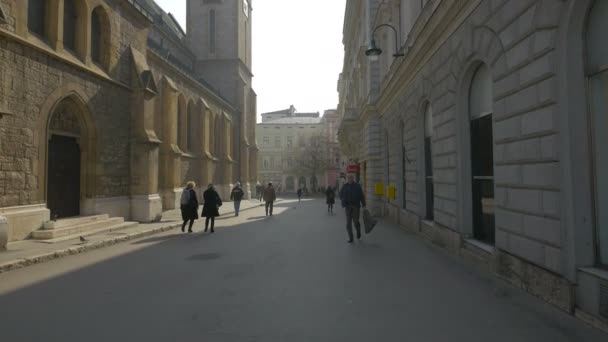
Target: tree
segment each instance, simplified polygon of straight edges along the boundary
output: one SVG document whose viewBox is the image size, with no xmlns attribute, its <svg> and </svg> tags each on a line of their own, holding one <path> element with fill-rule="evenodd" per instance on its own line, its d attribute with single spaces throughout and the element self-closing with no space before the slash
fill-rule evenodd
<svg viewBox="0 0 608 342">
<path fill-rule="evenodd" d="M 329 146 L 327 137 L 321 133 L 315 133 L 310 138 L 308 143 L 304 146 L 296 149 L 293 154 L 293 164 L 291 171 L 295 173 L 309 175 L 313 181 L 318 179 L 318 177 L 328 170 L 330 166 L 328 146 Z M 318 181 L 317 183 L 312 185 L 314 191 L 316 191 L 318 187 Z"/>
</svg>

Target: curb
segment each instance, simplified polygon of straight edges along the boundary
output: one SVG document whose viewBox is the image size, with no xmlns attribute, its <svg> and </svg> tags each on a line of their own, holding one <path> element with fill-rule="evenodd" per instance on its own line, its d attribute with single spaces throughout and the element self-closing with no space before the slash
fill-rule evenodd
<svg viewBox="0 0 608 342">
<path fill-rule="evenodd" d="M 67 256 L 81 254 L 86 252 L 103 248 L 118 244 L 119 243 L 161 233 L 181 227 L 181 222 L 148 230 L 135 232 L 121 236 L 94 242 L 41 254 L 25 258 L 16 259 L 0 264 L 0 274 L 38 264 L 57 259 Z M 239 210 L 244 211 L 259 207 L 259 204 L 253 206 Z M 234 210 L 228 211 L 223 215 L 233 214 Z"/>
<path fill-rule="evenodd" d="M 0 274 L 19 269 L 71 255 L 75 255 L 113 245 L 135 239 L 168 231 L 176 228 L 181 227 L 181 223 L 143 231 L 131 233 L 124 236 L 117 237 L 73 247 L 55 251 L 20 259 L 13 260 L 2 264 L 0 264 Z"/>
</svg>

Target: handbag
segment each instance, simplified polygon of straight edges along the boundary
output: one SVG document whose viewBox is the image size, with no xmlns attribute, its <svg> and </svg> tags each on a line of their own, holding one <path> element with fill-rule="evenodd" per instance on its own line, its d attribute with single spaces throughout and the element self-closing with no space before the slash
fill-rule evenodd
<svg viewBox="0 0 608 342">
<path fill-rule="evenodd" d="M 377 220 L 373 218 L 370 211 L 366 208 L 363 211 L 363 220 L 365 233 L 368 234 L 371 232 L 377 223 Z"/>
</svg>

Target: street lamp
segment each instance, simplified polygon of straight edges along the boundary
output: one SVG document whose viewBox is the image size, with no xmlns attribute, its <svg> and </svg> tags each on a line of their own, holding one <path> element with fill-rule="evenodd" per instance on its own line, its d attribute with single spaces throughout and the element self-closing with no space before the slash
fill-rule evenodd
<svg viewBox="0 0 608 342">
<path fill-rule="evenodd" d="M 392 29 L 395 33 L 395 54 L 393 54 L 393 57 L 401 57 L 405 55 L 399 52 L 398 41 L 398 33 L 396 29 L 392 25 L 388 24 L 381 24 L 376 27 L 373 31 L 371 36 L 372 36 L 371 42 L 369 48 L 365 52 L 366 56 L 370 57 L 370 59 L 375 60 L 377 59 L 377 56 L 381 55 L 383 51 L 376 46 L 375 38 L 374 37 L 377 30 L 382 27 L 388 27 Z"/>
</svg>

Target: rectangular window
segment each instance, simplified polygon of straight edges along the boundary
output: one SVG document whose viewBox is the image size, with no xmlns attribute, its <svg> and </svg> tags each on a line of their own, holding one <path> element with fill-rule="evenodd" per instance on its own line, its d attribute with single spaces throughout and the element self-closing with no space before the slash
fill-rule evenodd
<svg viewBox="0 0 608 342">
<path fill-rule="evenodd" d="M 599 263 L 605 266 L 608 265 L 608 136 L 605 132 L 605 128 L 608 124 L 608 98 L 606 95 L 608 92 L 608 70 L 604 70 L 589 77 L 589 98 L 591 113 L 593 124 L 594 151 L 595 181 L 595 195 L 596 237 Z"/>
<path fill-rule="evenodd" d="M 287 137 L 287 148 L 290 149 L 293 147 L 293 137 Z"/>
<path fill-rule="evenodd" d="M 263 145 L 266 146 L 270 145 L 270 138 L 268 136 L 264 136 L 263 139 Z"/>
<path fill-rule="evenodd" d="M 210 10 L 209 15 L 209 50 L 211 54 L 215 53 L 216 47 L 216 21 L 215 10 Z"/>
<path fill-rule="evenodd" d="M 474 238 L 481 241 L 491 244 L 495 244 L 495 222 L 494 183 L 493 148 L 492 115 L 487 115 L 471 120 L 471 137 L 472 183 L 473 187 L 472 192 Z"/>
<path fill-rule="evenodd" d="M 428 136 L 430 137 L 425 137 L 424 143 L 425 153 L 425 179 L 426 201 L 426 219 L 432 221 L 434 218 L 434 192 L 433 173 L 432 150 L 432 137 Z"/>
<path fill-rule="evenodd" d="M 276 136 L 275 139 L 275 146 L 276 148 L 280 148 L 281 146 L 281 138 L 280 136 Z"/>
<path fill-rule="evenodd" d="M 28 29 L 29 31 L 38 35 L 41 37 L 45 37 L 45 26 L 46 4 L 46 0 L 28 0 Z"/>
</svg>

